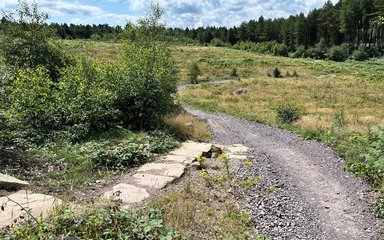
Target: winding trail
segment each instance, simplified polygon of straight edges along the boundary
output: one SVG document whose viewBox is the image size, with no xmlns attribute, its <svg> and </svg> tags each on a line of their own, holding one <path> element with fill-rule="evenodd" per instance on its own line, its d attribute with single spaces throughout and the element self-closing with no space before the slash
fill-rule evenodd
<svg viewBox="0 0 384 240">
<path fill-rule="evenodd" d="M 252 190 L 247 199 L 247 206 L 251 213 L 252 222 L 259 233 L 278 239 L 333 239 L 337 240 L 384 239 L 383 235 L 379 233 L 380 220 L 376 218 L 374 206 L 368 201 L 372 201 L 372 189 L 360 178 L 353 177 L 351 173 L 343 171 L 344 163 L 341 158 L 325 145 L 315 141 L 303 141 L 294 133 L 222 114 L 215 114 L 192 109 L 184 105 L 185 110 L 191 114 L 207 122 L 214 135 L 214 143 L 227 145 L 235 143 L 241 143 L 248 147 L 251 155 L 250 157 L 253 162 L 252 168 L 241 166 L 236 171 L 237 177 L 242 178 L 249 176 L 262 177 L 262 184 Z"/>
</svg>

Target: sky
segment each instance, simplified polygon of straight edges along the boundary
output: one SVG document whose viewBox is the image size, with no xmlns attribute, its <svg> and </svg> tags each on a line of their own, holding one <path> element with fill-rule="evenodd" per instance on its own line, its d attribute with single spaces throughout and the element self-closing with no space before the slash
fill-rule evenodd
<svg viewBox="0 0 384 240">
<path fill-rule="evenodd" d="M 253 19 L 257 19 L 262 15 L 266 18 L 270 18 L 287 17 L 301 12 L 306 13 L 315 8 L 319 8 L 324 4 L 325 0 L 159 0 L 160 6 L 164 9 L 163 21 L 167 27 L 179 27 L 183 28 L 187 27 L 194 28 L 202 26 L 227 26 L 225 27 L 238 26 L 243 22 Z M 118 25 L 123 26 L 128 22 L 135 22 L 137 19 L 145 14 L 151 1 L 131 0 L 35 0 L 41 10 L 49 13 L 50 17 L 49 22 L 83 24 L 98 24 L 107 23 L 111 25 Z M 17 0 L 0 0 L 0 8 L 6 10 L 13 10 L 17 8 Z M 338 0 L 331 0 L 335 3 Z M 29 2 L 33 0 L 26 0 Z"/>
</svg>

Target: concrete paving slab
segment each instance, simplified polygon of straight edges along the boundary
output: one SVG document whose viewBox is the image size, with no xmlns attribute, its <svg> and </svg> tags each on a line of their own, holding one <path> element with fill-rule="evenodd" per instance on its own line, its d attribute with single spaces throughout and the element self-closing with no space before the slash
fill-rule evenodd
<svg viewBox="0 0 384 240">
<path fill-rule="evenodd" d="M 112 190 L 105 193 L 104 193 L 103 197 L 104 199 L 115 200 L 121 200 L 123 203 L 128 204 L 138 203 L 144 200 L 150 196 L 146 190 L 147 189 L 141 188 L 133 185 L 127 184 L 122 184 L 115 185 Z"/>
<path fill-rule="evenodd" d="M 144 187 L 148 187 L 157 189 L 161 189 L 167 186 L 167 185 L 175 180 L 175 178 L 166 176 L 162 176 L 149 174 L 138 173 L 134 175 L 133 174 L 134 183 Z"/>
</svg>

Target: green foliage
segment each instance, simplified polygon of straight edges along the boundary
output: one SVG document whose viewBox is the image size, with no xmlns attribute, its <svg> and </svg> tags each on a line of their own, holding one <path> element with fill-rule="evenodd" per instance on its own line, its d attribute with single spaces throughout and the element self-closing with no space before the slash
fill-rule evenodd
<svg viewBox="0 0 384 240">
<path fill-rule="evenodd" d="M 120 115 L 118 110 L 113 107 L 116 100 L 115 92 L 113 82 L 115 71 L 111 66 L 107 64 L 100 68 L 96 66 L 93 62 L 87 59 L 83 59 L 78 61 L 75 65 L 69 67 L 61 72 L 60 81 L 52 82 L 47 71 L 41 67 L 34 69 L 17 70 L 9 78 L 9 82 L 5 88 L 9 106 L 7 113 L 11 118 L 12 123 L 19 128 L 27 131 L 27 135 L 36 132 L 42 138 L 46 138 L 46 135 L 52 135 L 56 131 L 67 131 L 71 140 L 78 140 L 86 136 L 92 131 L 106 130 L 116 122 Z"/>
<path fill-rule="evenodd" d="M 48 70 L 50 78 L 53 80 L 58 80 L 60 69 L 68 65 L 71 61 L 68 55 L 65 54 L 57 43 L 48 38 L 52 36 L 52 32 L 47 27 L 45 22 L 48 18 L 48 13 L 39 12 L 36 2 L 30 5 L 25 1 L 19 1 L 19 7 L 16 11 L 16 13 L 8 12 L 4 12 L 4 21 L 1 28 L 0 28 L 2 36 L 2 43 L 0 46 L 0 50 L 4 58 L 6 65 L 18 68 L 35 68 L 39 66 L 43 66 Z"/>
<path fill-rule="evenodd" d="M 135 128 L 151 128 L 156 127 L 164 116 L 172 111 L 174 107 L 174 99 L 172 94 L 176 93 L 177 76 L 174 63 L 171 58 L 169 50 L 164 44 L 157 42 L 153 42 L 148 45 L 139 43 L 130 43 L 126 42 L 123 48 L 122 57 L 122 67 L 119 80 L 116 82 L 117 88 L 117 97 L 116 106 L 122 114 L 122 120 L 125 125 Z"/>
<path fill-rule="evenodd" d="M 68 209 L 63 209 L 45 221 L 29 224 L 20 228 L 16 228 L 13 232 L 1 237 L 2 238 L 11 240 L 32 239 L 51 239 L 60 236 L 76 236 L 82 239 L 139 239 L 143 240 L 150 239 L 162 239 L 164 240 L 181 238 L 179 233 L 172 229 L 164 226 L 162 212 L 158 209 L 140 210 L 136 209 L 132 210 L 124 210 L 115 205 L 100 206 L 95 205 L 85 208 L 81 214 Z"/>
<path fill-rule="evenodd" d="M 355 50 L 354 52 L 353 50 L 352 57 L 353 59 L 357 61 L 364 61 L 368 59 L 369 58 L 369 54 L 366 52 L 362 50 Z"/>
<path fill-rule="evenodd" d="M 190 83 L 195 84 L 199 83 L 198 82 L 198 76 L 201 75 L 201 71 L 198 65 L 197 66 L 197 62 L 194 62 L 190 65 L 189 70 L 189 77 Z"/>
<path fill-rule="evenodd" d="M 281 71 L 276 67 L 273 71 L 272 73 L 273 77 L 278 78 L 282 77 L 281 76 Z"/>
<path fill-rule="evenodd" d="M 238 77 L 237 69 L 236 68 L 232 68 L 232 69 L 229 75 L 232 77 Z"/>
<path fill-rule="evenodd" d="M 155 134 L 139 138 L 135 135 L 123 139 L 118 142 L 112 142 L 108 141 L 99 143 L 94 143 L 92 146 L 93 150 L 91 152 L 91 159 L 95 168 L 106 167 L 110 169 L 123 169 L 130 166 L 141 165 L 151 158 L 153 153 L 164 153 L 178 146 L 178 142 L 169 135 L 161 132 L 156 132 Z"/>
<path fill-rule="evenodd" d="M 273 47 L 272 52 L 274 56 L 288 56 L 288 49 L 286 45 L 285 44 L 281 44 L 276 43 Z"/>
<path fill-rule="evenodd" d="M 210 43 L 210 45 L 217 47 L 225 47 L 226 44 L 220 39 L 218 38 L 213 38 Z"/>
<path fill-rule="evenodd" d="M 276 118 L 278 122 L 291 124 L 292 123 L 300 119 L 301 117 L 300 111 L 298 107 L 292 104 L 286 104 L 284 105 L 279 105 L 276 111 L 277 115 Z"/>
<path fill-rule="evenodd" d="M 341 62 L 345 61 L 348 57 L 348 47 L 345 45 L 341 45 L 339 46 L 335 46 L 331 47 L 328 51 L 328 57 L 329 59 L 334 61 Z"/>
</svg>

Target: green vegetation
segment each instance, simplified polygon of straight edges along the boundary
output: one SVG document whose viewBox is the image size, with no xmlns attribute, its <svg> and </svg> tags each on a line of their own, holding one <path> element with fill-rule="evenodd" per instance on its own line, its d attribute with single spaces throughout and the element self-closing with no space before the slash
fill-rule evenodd
<svg viewBox="0 0 384 240">
<path fill-rule="evenodd" d="M 218 48 L 198 48 L 184 47 L 183 51 L 196 58 L 209 59 L 203 70 L 215 75 L 218 68 L 229 70 L 234 67 L 241 68 L 244 75 L 249 74 L 249 79 L 234 82 L 217 86 L 204 85 L 183 90 L 179 95 L 182 102 L 199 109 L 216 112 L 223 112 L 250 120 L 284 127 L 301 133 L 303 138 L 323 141 L 345 157 L 347 169 L 359 175 L 368 177 L 379 190 L 384 187 L 382 139 L 383 134 L 384 118 L 382 108 L 384 101 L 382 78 L 384 62 L 380 60 L 372 60 L 365 62 L 346 62 L 342 63 L 318 60 L 291 59 Z M 271 65 L 288 72 L 299 71 L 301 76 L 296 73 L 294 78 L 269 78 L 265 77 Z M 247 88 L 249 94 L 240 96 L 231 94 L 238 88 Z M 219 61 L 224 59 L 230 64 L 226 66 L 219 66 Z M 382 203 L 383 196 L 378 201 Z M 291 105 L 285 106 L 288 101 Z M 291 124 L 281 124 L 291 122 Z"/>
<path fill-rule="evenodd" d="M 276 109 L 277 116 L 276 116 L 278 121 L 282 123 L 286 123 L 290 124 L 300 119 L 301 116 L 300 113 L 299 109 L 295 106 L 291 104 L 284 104 L 286 105 L 282 105 L 278 106 L 277 111 Z"/>
<path fill-rule="evenodd" d="M 195 84 L 199 83 L 198 82 L 198 76 L 201 75 L 201 71 L 199 67 L 196 62 L 194 62 L 190 65 L 189 70 L 189 77 L 190 83 Z"/>
<path fill-rule="evenodd" d="M 167 46 L 154 40 L 158 30 L 157 23 L 160 12 L 154 7 L 154 16 L 149 15 L 141 21 L 139 26 L 135 27 L 138 41 L 128 42 L 123 45 L 117 63 L 110 59 L 101 58 L 95 61 L 85 56 L 71 57 L 71 64 L 54 65 L 55 73 L 46 62 L 52 63 L 51 41 L 45 23 L 47 15 L 39 11 L 35 3 L 30 5 L 22 0 L 16 13 L 20 14 L 18 21 L 11 18 L 12 14 L 6 17 L 1 29 L 11 44 L 23 43 L 19 45 L 7 45 L 2 52 L 7 66 L 1 69 L 0 92 L 0 166 L 4 166 L 9 173 L 34 182 L 33 186 L 43 192 L 55 192 L 60 195 L 71 197 L 78 191 L 89 191 L 87 185 L 103 178 L 108 180 L 120 171 L 149 161 L 154 154 L 165 153 L 179 145 L 171 135 L 165 133 L 166 130 L 162 124 L 163 118 L 175 110 L 173 95 L 176 91 L 177 75 Z M 77 49 L 83 42 L 79 41 L 74 43 L 65 42 L 73 49 Z M 102 44 L 96 43 L 91 47 L 106 47 Z M 11 52 L 11 48 L 24 53 Z M 151 129 L 152 133 L 144 133 Z M 71 55 L 65 52 L 63 56 Z"/>
<path fill-rule="evenodd" d="M 106 205 L 96 204 L 85 207 L 80 211 L 75 211 L 68 208 L 61 208 L 46 221 L 39 221 L 33 224 L 16 228 L 14 232 L 1 236 L 1 239 L 10 240 L 39 239 L 50 239 L 58 237 L 72 236 L 76 236 L 82 239 L 140 239 L 144 240 L 155 239 L 165 240 L 172 239 L 180 239 L 179 233 L 171 228 L 163 226 L 163 216 L 161 210 L 157 209 L 139 210 L 128 210 L 120 209 L 118 205 Z"/>
</svg>

